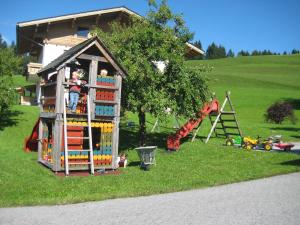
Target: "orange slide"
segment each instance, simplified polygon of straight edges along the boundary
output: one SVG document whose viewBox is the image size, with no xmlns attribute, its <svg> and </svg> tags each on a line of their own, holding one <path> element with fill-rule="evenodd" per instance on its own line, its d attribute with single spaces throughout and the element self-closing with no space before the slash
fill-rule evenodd
<svg viewBox="0 0 300 225">
<path fill-rule="evenodd" d="M 30 136 L 26 138 L 25 137 L 24 147 L 24 151 L 28 152 L 33 151 L 37 151 L 38 149 L 38 141 L 39 125 L 40 119 L 38 119 L 34 126 L 34 127 Z"/>
<path fill-rule="evenodd" d="M 209 103 L 205 103 L 203 107 L 199 112 L 198 114 L 198 118 L 194 119 L 191 119 L 178 130 L 174 135 L 170 135 L 167 139 L 167 149 L 173 151 L 175 151 L 179 149 L 180 145 L 180 140 L 188 135 L 195 128 L 201 123 L 206 116 L 213 112 L 218 112 L 219 108 L 219 104 L 218 100 L 214 99 L 213 101 Z"/>
</svg>

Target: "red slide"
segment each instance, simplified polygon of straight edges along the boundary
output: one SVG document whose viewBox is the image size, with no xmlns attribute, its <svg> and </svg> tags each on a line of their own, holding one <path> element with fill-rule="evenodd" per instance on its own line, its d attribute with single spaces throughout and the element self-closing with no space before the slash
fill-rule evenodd
<svg viewBox="0 0 300 225">
<path fill-rule="evenodd" d="M 180 145 L 180 140 L 185 137 L 196 127 L 201 123 L 206 116 L 213 112 L 218 112 L 219 108 L 219 104 L 218 100 L 214 99 L 213 101 L 209 103 L 205 103 L 203 107 L 199 113 L 198 114 L 198 118 L 196 119 L 191 119 L 178 130 L 174 135 L 170 135 L 167 139 L 167 149 L 170 150 L 174 151 L 179 149 Z"/>
<path fill-rule="evenodd" d="M 30 136 L 26 138 L 25 139 L 24 147 L 24 151 L 28 152 L 33 151 L 37 151 L 38 147 L 38 131 L 40 119 L 38 119 L 35 125 L 34 126 L 34 127 Z"/>
</svg>

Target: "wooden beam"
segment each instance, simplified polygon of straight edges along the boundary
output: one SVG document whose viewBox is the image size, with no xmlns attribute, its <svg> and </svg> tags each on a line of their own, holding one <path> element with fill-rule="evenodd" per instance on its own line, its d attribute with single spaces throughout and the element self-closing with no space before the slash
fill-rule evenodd
<svg viewBox="0 0 300 225">
<path fill-rule="evenodd" d="M 115 62 L 112 58 L 102 46 L 97 42 L 95 42 L 96 47 L 97 46 L 104 56 L 113 67 L 117 70 L 118 74 L 123 75 L 124 75 L 122 70 Z"/>
<path fill-rule="evenodd" d="M 83 59 L 93 61 L 98 61 L 107 63 L 108 61 L 105 57 L 97 56 L 86 54 L 82 54 L 80 55 L 76 58 Z"/>
<path fill-rule="evenodd" d="M 122 77 L 118 75 L 115 75 L 116 85 L 119 89 L 115 92 L 116 94 L 115 99 L 118 103 L 119 104 L 115 105 L 115 114 L 114 121 L 113 136 L 113 140 L 112 159 L 112 168 L 115 169 L 118 167 L 116 157 L 118 156 L 119 140 L 119 127 L 120 119 L 121 101 L 121 97 L 122 81 Z"/>
<path fill-rule="evenodd" d="M 72 28 L 74 28 L 76 23 L 76 18 L 72 19 L 71 29 Z"/>
<path fill-rule="evenodd" d="M 89 84 L 92 85 L 96 85 L 97 77 L 98 66 L 98 62 L 97 60 L 93 60 L 90 62 L 89 71 Z M 89 89 L 90 107 L 91 119 L 95 119 L 95 101 L 96 91 L 93 87 L 92 89 Z"/>
<path fill-rule="evenodd" d="M 41 141 L 43 137 L 43 123 L 41 119 L 40 119 L 39 123 L 38 127 L 39 125 L 38 138 L 38 161 L 41 161 L 42 159 L 42 143 Z"/>
<path fill-rule="evenodd" d="M 63 109 L 64 93 L 64 86 L 62 85 L 65 79 L 64 78 L 64 73 L 65 75 L 64 68 L 63 68 L 59 70 L 57 76 L 56 93 L 56 99 L 55 108 L 55 112 L 61 114 L 63 113 Z"/>
<path fill-rule="evenodd" d="M 98 26 L 99 22 L 99 19 L 102 14 L 98 14 L 96 17 L 95 25 Z"/>
<path fill-rule="evenodd" d="M 36 24 L 34 33 L 37 33 L 39 25 L 40 24 Z"/>
</svg>

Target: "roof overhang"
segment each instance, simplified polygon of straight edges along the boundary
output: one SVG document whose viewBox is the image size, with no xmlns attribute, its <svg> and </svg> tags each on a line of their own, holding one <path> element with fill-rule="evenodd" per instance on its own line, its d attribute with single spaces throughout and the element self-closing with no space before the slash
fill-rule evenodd
<svg viewBox="0 0 300 225">
<path fill-rule="evenodd" d="M 39 47 L 42 45 L 39 43 L 34 43 L 35 41 L 30 39 L 30 38 L 25 35 L 21 34 L 21 30 L 27 30 L 27 32 L 31 32 L 29 30 L 39 26 L 45 25 L 62 21 L 78 19 L 76 18 L 82 18 L 94 16 L 107 14 L 114 13 L 123 13 L 128 15 L 132 15 L 140 17 L 142 17 L 141 15 L 131 10 L 124 6 L 119 7 L 111 8 L 106 9 L 96 10 L 78 13 L 62 15 L 60 16 L 44 18 L 40 19 L 21 22 L 18 22 L 16 26 L 17 44 L 17 49 L 19 50 L 20 39 L 21 35 L 23 40 L 28 39 L 26 40 L 29 44 L 30 42 Z M 186 43 L 187 47 L 186 54 L 187 57 L 192 57 L 205 54 L 204 53 L 201 49 L 200 49 L 189 43 Z"/>
<path fill-rule="evenodd" d="M 101 54 L 105 53 L 107 62 L 109 62 L 118 72 L 121 76 L 125 78 L 128 75 L 127 72 L 118 61 L 105 45 L 99 38 L 95 36 L 77 45 L 66 51 L 61 55 L 50 63 L 41 69 L 36 75 L 40 76 L 58 71 L 83 53 L 87 50 L 93 46 L 95 46 Z"/>
<path fill-rule="evenodd" d="M 141 17 L 140 15 L 133 11 L 123 6 L 121 7 L 110 8 L 108 9 L 96 10 L 85 12 L 78 13 L 72 14 L 68 14 L 54 17 L 50 17 L 41 19 L 34 20 L 22 22 L 18 22 L 17 25 L 18 27 L 35 26 L 42 24 L 44 24 L 62 21 L 72 19 L 87 17 L 92 16 L 105 14 L 117 12 L 121 12 L 125 13 L 129 15 L 133 15 Z"/>
</svg>

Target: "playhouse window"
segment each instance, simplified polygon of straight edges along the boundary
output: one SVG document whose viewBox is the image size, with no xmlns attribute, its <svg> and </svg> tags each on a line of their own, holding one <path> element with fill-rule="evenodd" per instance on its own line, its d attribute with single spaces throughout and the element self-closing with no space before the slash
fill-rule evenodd
<svg viewBox="0 0 300 225">
<path fill-rule="evenodd" d="M 77 34 L 76 32 L 77 36 L 86 37 L 88 36 L 89 32 L 89 28 L 83 27 L 78 27 L 77 30 Z"/>
</svg>

